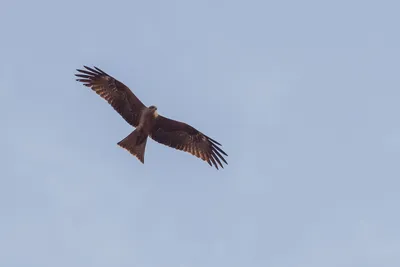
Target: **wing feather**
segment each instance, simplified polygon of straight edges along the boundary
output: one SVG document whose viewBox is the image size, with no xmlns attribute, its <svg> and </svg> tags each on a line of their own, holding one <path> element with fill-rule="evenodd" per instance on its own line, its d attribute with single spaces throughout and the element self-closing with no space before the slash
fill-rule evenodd
<svg viewBox="0 0 400 267">
<path fill-rule="evenodd" d="M 76 69 L 79 73 L 74 75 L 80 78 L 76 81 L 82 82 L 85 86 L 89 87 L 110 104 L 128 123 L 135 127 L 139 124 L 140 114 L 145 107 L 145 106 L 133 93 L 128 87 L 121 82 L 117 80 L 100 69 L 96 67 L 92 68 L 84 66 L 87 69 Z"/>
<path fill-rule="evenodd" d="M 187 152 L 207 162 L 210 166 L 214 166 L 217 170 L 219 167 L 224 168 L 221 160 L 226 164 L 228 164 L 223 156 L 229 156 L 221 149 L 217 145 L 221 146 L 221 144 L 200 132 L 188 124 L 167 118 L 159 115 L 156 120 L 155 124 L 151 133 L 150 132 L 150 137 L 154 140 L 160 143 L 173 148 Z"/>
</svg>

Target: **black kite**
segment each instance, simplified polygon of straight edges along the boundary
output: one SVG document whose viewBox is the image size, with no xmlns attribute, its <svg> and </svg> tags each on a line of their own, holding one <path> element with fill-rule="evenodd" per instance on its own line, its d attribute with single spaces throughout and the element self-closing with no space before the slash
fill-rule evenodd
<svg viewBox="0 0 400 267">
<path fill-rule="evenodd" d="M 140 162 L 144 163 L 145 148 L 148 136 L 160 143 L 170 147 L 190 153 L 207 162 L 211 166 L 215 166 L 218 170 L 218 164 L 223 168 L 221 160 L 226 164 L 228 163 L 221 154 L 228 155 L 220 148 L 221 144 L 200 132 L 188 124 L 158 115 L 156 106 L 147 107 L 138 99 L 128 87 L 103 71 L 96 67 L 92 68 L 85 66 L 86 70 L 82 69 L 76 69 L 80 73 L 75 75 L 79 77 L 78 81 L 89 87 L 104 99 L 131 125 L 136 128 L 132 133 L 117 144 L 138 158 Z"/>
</svg>

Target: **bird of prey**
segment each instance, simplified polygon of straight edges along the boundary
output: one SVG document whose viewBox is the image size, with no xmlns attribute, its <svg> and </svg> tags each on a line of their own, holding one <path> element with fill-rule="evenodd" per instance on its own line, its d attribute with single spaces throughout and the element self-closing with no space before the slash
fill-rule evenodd
<svg viewBox="0 0 400 267">
<path fill-rule="evenodd" d="M 90 88 L 104 99 L 131 125 L 136 128 L 135 130 L 117 144 L 135 156 L 140 162 L 144 164 L 144 159 L 146 143 L 149 136 L 157 142 L 170 147 L 187 152 L 199 158 L 218 169 L 218 165 L 223 168 L 222 160 L 226 165 L 227 162 L 222 155 L 228 155 L 220 148 L 221 144 L 197 130 L 193 127 L 185 123 L 167 118 L 157 113 L 157 107 L 153 105 L 148 107 L 145 106 L 126 85 L 96 67 L 91 68 L 84 65 L 84 69 L 76 69 L 80 73 L 74 74 L 78 77 L 77 81 L 81 82 L 86 86 Z"/>
</svg>

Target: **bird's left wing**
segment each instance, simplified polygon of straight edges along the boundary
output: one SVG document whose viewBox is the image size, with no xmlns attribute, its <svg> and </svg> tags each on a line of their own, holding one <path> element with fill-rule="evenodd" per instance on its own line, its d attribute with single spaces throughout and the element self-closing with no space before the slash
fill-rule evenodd
<svg viewBox="0 0 400 267">
<path fill-rule="evenodd" d="M 191 126 L 185 123 L 174 120 L 158 115 L 154 126 L 150 136 L 153 140 L 170 147 L 187 152 L 207 162 L 211 166 L 215 166 L 218 170 L 218 164 L 223 168 L 221 160 L 226 164 L 228 164 L 222 155 L 229 156 L 220 148 L 221 144 L 200 132 Z"/>
<path fill-rule="evenodd" d="M 89 87 L 109 103 L 128 123 L 135 127 L 139 124 L 140 115 L 145 106 L 133 93 L 126 85 L 106 73 L 97 67 L 92 68 L 85 66 L 86 70 L 78 69 L 79 74 L 74 74 L 80 78 L 76 81 L 82 82 L 85 86 Z"/>
</svg>

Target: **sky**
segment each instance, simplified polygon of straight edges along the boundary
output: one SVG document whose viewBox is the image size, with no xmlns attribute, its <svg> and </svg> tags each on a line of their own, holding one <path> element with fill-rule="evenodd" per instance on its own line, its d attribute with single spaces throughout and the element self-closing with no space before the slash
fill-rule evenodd
<svg viewBox="0 0 400 267">
<path fill-rule="evenodd" d="M 18 1 L 2 0 L 0 11 L 1 48 L 0 53 L 0 146 L 0 266 L 11 267 L 129 266 L 152 267 L 261 267 L 270 266 L 345 267 L 400 266 L 400 166 L 400 68 L 399 1 L 257 1 L 253 0 L 211 1 L 158 0 L 144 1 Z M 157 105 L 159 114 L 188 123 L 221 143 L 228 156 L 228 166 L 218 171 L 196 157 L 161 145 L 151 140 L 147 144 L 144 165 L 116 144 L 133 130 L 104 100 L 75 80 L 75 70 L 83 65 L 97 66 L 124 83 L 147 105 Z"/>
</svg>

